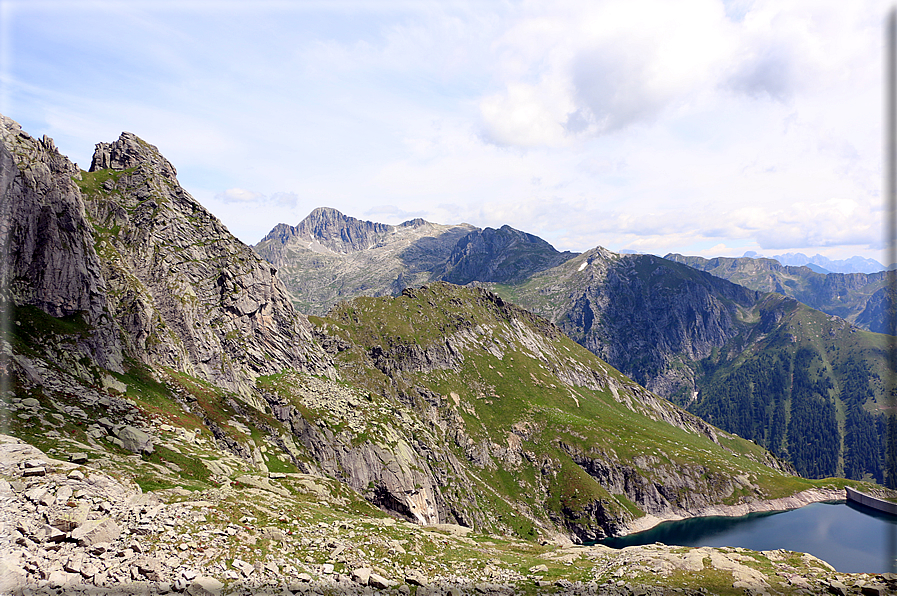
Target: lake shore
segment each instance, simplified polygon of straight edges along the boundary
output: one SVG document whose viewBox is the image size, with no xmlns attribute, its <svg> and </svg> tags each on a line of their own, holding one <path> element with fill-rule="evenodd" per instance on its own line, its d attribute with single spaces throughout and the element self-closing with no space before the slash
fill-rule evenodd
<svg viewBox="0 0 897 596">
<path fill-rule="evenodd" d="M 735 505 L 718 505 L 687 511 L 682 510 L 665 514 L 647 514 L 626 524 L 617 536 L 625 536 L 650 529 L 663 522 L 710 516 L 737 517 L 759 512 L 786 511 L 799 508 L 813 503 L 846 501 L 846 492 L 842 489 L 831 489 L 813 488 L 783 498 L 742 503 Z"/>
</svg>

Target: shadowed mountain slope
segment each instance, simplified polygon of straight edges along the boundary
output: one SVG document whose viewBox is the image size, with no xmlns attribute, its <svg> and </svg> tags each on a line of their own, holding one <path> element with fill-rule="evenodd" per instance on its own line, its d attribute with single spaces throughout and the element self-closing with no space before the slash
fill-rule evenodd
<svg viewBox="0 0 897 596">
<path fill-rule="evenodd" d="M 818 273 L 805 266 L 785 266 L 772 259 L 760 258 L 730 258 L 720 257 L 708 260 L 700 257 L 688 257 L 676 254 L 669 254 L 664 258 L 682 263 L 752 289 L 764 292 L 776 292 L 794 298 L 811 307 L 826 313 L 840 317 L 864 329 L 879 333 L 887 332 L 888 308 L 893 309 L 894 301 L 887 298 L 886 272 L 866 273 Z"/>
<path fill-rule="evenodd" d="M 46 140 L 35 140 L 6 118 L 0 128 L 0 173 L 5 221 L 0 356 L 3 431 L 0 443 L 0 520 L 14 530 L 0 546 L 0 592 L 207 593 L 386 591 L 407 594 L 416 586 L 460 585 L 478 593 L 530 592 L 537 578 L 551 577 L 576 593 L 660 593 L 671 584 L 680 593 L 741 590 L 745 576 L 761 587 L 788 588 L 768 556 L 743 550 L 628 548 L 624 556 L 603 546 L 574 548 L 571 542 L 649 526 L 670 517 L 790 508 L 842 495 L 848 480 L 804 480 L 755 443 L 729 435 L 642 388 L 568 338 L 552 323 L 485 290 L 438 283 L 392 297 L 354 299 L 333 309 L 325 319 L 296 314 L 271 266 L 254 255 L 178 185 L 174 168 L 152 146 L 129 133 L 98 146 L 90 172 L 80 172 Z M 836 576 L 810 557 L 769 555 L 815 581 Z"/>
<path fill-rule="evenodd" d="M 650 255 L 618 255 L 598 248 L 517 285 L 495 285 L 499 294 L 552 320 L 571 337 L 637 381 L 725 429 L 758 442 L 793 462 L 801 473 L 816 477 L 838 474 L 860 479 L 868 475 L 882 480 L 884 472 L 882 415 L 886 406 L 883 379 L 886 373 L 886 336 L 862 331 L 840 318 L 817 311 L 781 294 L 756 292 L 685 265 Z M 774 380 L 761 378 L 773 369 L 781 372 Z"/>
</svg>

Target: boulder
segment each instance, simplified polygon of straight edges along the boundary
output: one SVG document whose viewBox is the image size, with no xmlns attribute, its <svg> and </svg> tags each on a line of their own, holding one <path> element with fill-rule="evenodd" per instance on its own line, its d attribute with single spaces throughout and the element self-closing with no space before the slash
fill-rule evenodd
<svg viewBox="0 0 897 596">
<path fill-rule="evenodd" d="M 73 494 L 73 489 L 67 485 L 63 485 L 57 490 L 56 497 L 56 501 L 63 504 L 67 503 Z"/>
<path fill-rule="evenodd" d="M 123 426 L 115 432 L 116 436 L 121 442 L 124 448 L 135 453 L 146 453 L 148 454 L 153 452 L 153 437 L 147 433 L 133 426 Z"/>
<path fill-rule="evenodd" d="M 369 568 L 358 568 L 352 572 L 352 578 L 355 582 L 360 584 L 364 586 L 368 585 L 369 579 L 373 571 Z"/>
<path fill-rule="evenodd" d="M 61 531 L 57 528 L 50 525 L 44 524 L 40 528 L 34 535 L 38 542 L 49 543 L 61 543 L 65 538 L 65 533 Z"/>
<path fill-rule="evenodd" d="M 99 543 L 107 543 L 115 541 L 121 535 L 121 530 L 115 522 L 109 518 L 95 520 L 88 520 L 71 532 L 71 538 L 76 541 L 81 546 L 90 546 Z"/>
<path fill-rule="evenodd" d="M 249 577 L 254 571 L 254 567 L 250 564 L 240 559 L 234 559 L 231 565 L 235 568 L 239 570 L 244 576 Z"/>
<path fill-rule="evenodd" d="M 370 586 L 377 589 L 387 589 L 393 586 L 393 582 L 376 573 L 371 573 L 369 577 L 368 584 Z"/>
<path fill-rule="evenodd" d="M 848 590 L 846 585 L 836 580 L 830 580 L 827 587 L 829 592 L 838 596 L 847 596 Z"/>
<path fill-rule="evenodd" d="M 220 594 L 224 586 L 223 583 L 214 578 L 206 576 L 199 576 L 195 578 L 187 589 L 187 593 L 191 596 L 207 596 Z"/>
<path fill-rule="evenodd" d="M 81 574 L 84 561 L 84 553 L 74 553 L 63 565 L 63 569 L 67 572 L 72 573 L 76 573 Z"/>
<path fill-rule="evenodd" d="M 24 581 L 24 575 L 20 566 L 16 565 L 13 561 L 8 561 L 0 557 L 0 592 L 5 593 L 12 593 L 14 589 L 20 588 Z"/>
<path fill-rule="evenodd" d="M 158 582 L 162 581 L 161 564 L 158 559 L 151 557 L 145 557 L 138 560 L 136 564 L 139 574 L 146 577 L 148 581 Z"/>
<path fill-rule="evenodd" d="M 418 570 L 412 570 L 406 574 L 405 578 L 405 582 L 412 585 L 421 586 L 425 586 L 427 582 L 426 577 Z"/>
</svg>

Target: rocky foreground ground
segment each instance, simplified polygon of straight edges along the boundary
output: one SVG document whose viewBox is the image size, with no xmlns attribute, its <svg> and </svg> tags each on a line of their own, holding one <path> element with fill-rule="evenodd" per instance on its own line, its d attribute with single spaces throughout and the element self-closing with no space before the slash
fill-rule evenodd
<svg viewBox="0 0 897 596">
<path fill-rule="evenodd" d="M 58 594 L 220 594 L 370 594 L 379 592 L 397 595 L 523 594 L 532 593 L 631 595 L 674 594 L 897 594 L 897 576 L 836 573 L 828 564 L 810 555 L 785 551 L 754 552 L 739 548 L 683 548 L 658 544 L 622 549 L 554 543 L 538 544 L 489 535 L 477 535 L 460 526 L 443 525 L 423 527 L 384 515 L 332 480 L 304 474 L 245 476 L 222 487 L 193 492 L 177 488 L 145 493 L 126 478 L 112 476 L 74 455 L 75 463 L 53 458 L 17 439 L 0 434 L 0 593 L 17 595 Z"/>
</svg>

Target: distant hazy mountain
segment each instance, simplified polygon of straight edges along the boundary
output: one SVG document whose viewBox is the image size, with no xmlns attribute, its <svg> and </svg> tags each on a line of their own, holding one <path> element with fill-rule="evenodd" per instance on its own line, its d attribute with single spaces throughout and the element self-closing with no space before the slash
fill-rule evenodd
<svg viewBox="0 0 897 596">
<path fill-rule="evenodd" d="M 806 266 L 820 273 L 874 273 L 888 269 L 877 260 L 856 256 L 841 260 L 832 260 L 818 254 L 810 258 L 802 253 L 788 253 L 771 257 L 786 266 Z M 743 257 L 756 258 L 764 258 L 754 251 L 747 251 Z"/>
<path fill-rule="evenodd" d="M 472 282 L 514 283 L 526 279 L 534 273 L 553 267 L 573 257 L 575 253 L 559 252 L 545 240 L 510 227 L 480 229 L 468 224 L 442 225 L 416 219 L 396 226 L 355 219 L 331 208 L 316 208 L 296 227 L 280 223 L 254 248 L 258 254 L 279 268 L 278 275 L 293 295 L 296 308 L 308 314 L 323 314 L 339 302 L 360 296 L 398 295 L 406 288 L 441 280 L 462 285 Z"/>
<path fill-rule="evenodd" d="M 764 292 L 776 292 L 793 298 L 825 313 L 838 316 L 866 330 L 882 333 L 887 332 L 889 302 L 886 290 L 886 273 L 882 271 L 871 273 L 820 273 L 816 265 L 786 266 L 774 259 L 749 257 L 734 258 L 722 257 L 707 259 L 700 257 L 669 254 L 665 258 L 682 263 L 752 289 Z"/>
</svg>

